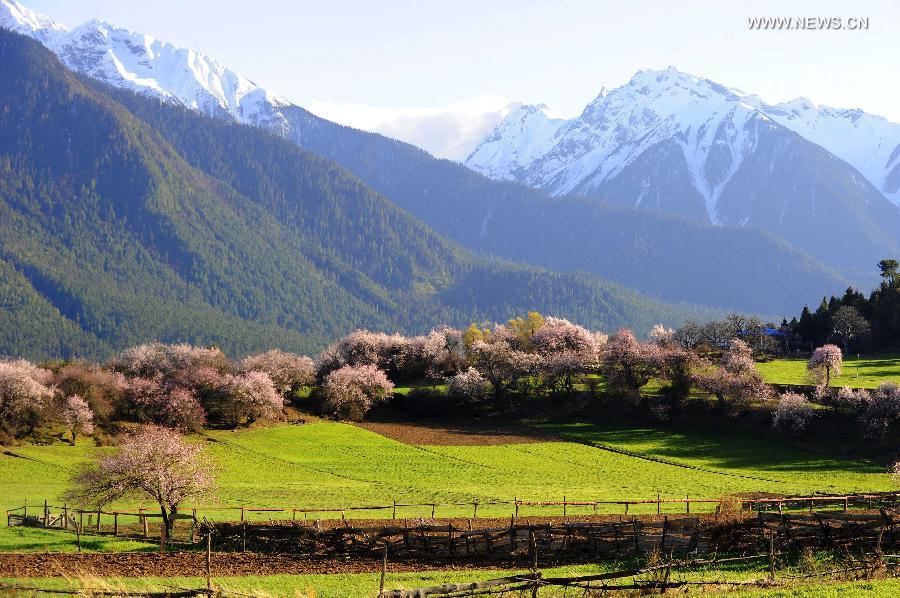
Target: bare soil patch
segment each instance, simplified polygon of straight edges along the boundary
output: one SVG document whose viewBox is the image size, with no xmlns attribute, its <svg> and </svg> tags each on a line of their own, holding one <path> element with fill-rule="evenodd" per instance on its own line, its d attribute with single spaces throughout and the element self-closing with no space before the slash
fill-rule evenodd
<svg viewBox="0 0 900 598">
<path fill-rule="evenodd" d="M 19 578 L 74 577 L 87 574 L 98 577 L 154 577 L 205 576 L 205 552 L 171 552 L 167 553 L 0 553 L 0 571 L 3 577 Z M 381 562 L 377 559 L 311 559 L 298 556 L 249 553 L 212 553 L 211 564 L 213 576 L 240 576 L 251 575 L 363 573 L 381 571 Z M 436 569 L 435 564 L 389 563 L 388 570 L 396 572 Z M 465 565 L 446 563 L 437 569 L 466 569 Z"/>
<path fill-rule="evenodd" d="M 533 429 L 523 425 L 506 425 L 494 423 L 466 422 L 419 422 L 397 421 L 369 421 L 358 424 L 360 427 L 409 445 L 476 446 L 549 442 L 562 441 L 559 437 Z"/>
</svg>

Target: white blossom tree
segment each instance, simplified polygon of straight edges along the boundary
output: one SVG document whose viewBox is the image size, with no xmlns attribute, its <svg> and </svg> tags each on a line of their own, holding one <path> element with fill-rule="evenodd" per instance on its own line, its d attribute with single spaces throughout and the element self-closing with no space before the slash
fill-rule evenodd
<svg viewBox="0 0 900 598">
<path fill-rule="evenodd" d="M 179 507 L 185 500 L 202 494 L 211 489 L 214 483 L 213 470 L 202 446 L 186 443 L 178 432 L 161 427 L 149 426 L 124 438 L 115 454 L 101 457 L 75 475 L 72 488 L 65 496 L 77 504 L 99 507 L 124 498 L 150 498 L 158 504 L 165 527 L 167 540 L 171 543 L 173 529 Z"/>
</svg>

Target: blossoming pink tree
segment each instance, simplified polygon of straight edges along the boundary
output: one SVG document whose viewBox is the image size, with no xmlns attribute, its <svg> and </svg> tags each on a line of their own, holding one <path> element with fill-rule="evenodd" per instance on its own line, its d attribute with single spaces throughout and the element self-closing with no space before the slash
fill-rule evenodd
<svg viewBox="0 0 900 598">
<path fill-rule="evenodd" d="M 102 457 L 96 462 L 85 467 L 73 479 L 73 487 L 65 496 L 80 505 L 100 507 L 111 502 L 127 498 L 150 498 L 158 504 L 165 527 L 167 540 L 171 542 L 174 523 L 180 506 L 186 500 L 204 493 L 213 487 L 214 480 L 212 467 L 201 445 L 187 444 L 180 434 L 172 430 L 154 426 L 149 426 L 125 437 L 116 454 Z"/>
<path fill-rule="evenodd" d="M 152 378 L 158 375 L 169 377 L 184 369 L 200 367 L 210 367 L 220 370 L 227 369 L 228 361 L 220 349 L 213 347 L 209 348 L 197 347 L 186 344 L 175 344 L 171 345 L 155 342 L 130 348 L 123 351 L 113 363 L 114 367 L 128 375 Z"/>
<path fill-rule="evenodd" d="M 475 402 L 484 398 L 487 388 L 487 382 L 483 376 L 476 370 L 470 367 L 466 370 L 458 373 L 447 379 L 448 385 L 448 394 L 452 397 L 460 401 L 471 402 Z"/>
<path fill-rule="evenodd" d="M 361 420 L 374 405 L 389 398 L 393 392 L 394 386 L 384 373 L 373 365 L 360 365 L 358 366 L 344 366 L 328 374 L 325 379 L 321 389 L 325 410 L 340 418 L 357 421 Z"/>
<path fill-rule="evenodd" d="M 900 422 L 900 386 L 892 382 L 885 382 L 870 392 L 861 409 L 860 419 L 866 435 L 872 438 L 883 438 L 889 435 L 892 431 L 896 432 L 897 426 Z"/>
<path fill-rule="evenodd" d="M 536 330 L 531 338 L 530 343 L 542 359 L 542 370 L 549 379 L 551 388 L 561 382 L 564 391 L 571 394 L 574 390 L 574 377 L 594 371 L 598 366 L 598 347 L 596 337 L 586 329 L 567 320 L 548 316 L 541 327 Z"/>
<path fill-rule="evenodd" d="M 274 349 L 263 353 L 245 358 L 242 362 L 242 368 L 246 371 L 257 371 L 266 373 L 274 384 L 277 390 L 283 395 L 288 395 L 297 391 L 302 387 L 314 384 L 315 380 L 315 366 L 311 358 Z"/>
<path fill-rule="evenodd" d="M 62 420 L 71 433 L 71 441 L 74 446 L 77 434 L 80 433 L 87 435 L 91 434 L 94 429 L 94 415 L 86 401 L 78 395 L 71 395 L 65 399 L 62 411 Z"/>
<path fill-rule="evenodd" d="M 698 387 L 716 397 L 720 411 L 725 412 L 730 408 L 734 414 L 754 401 L 759 402 L 770 400 L 772 396 L 771 387 L 765 383 L 759 373 L 755 371 L 734 372 L 722 366 L 717 366 L 707 363 L 694 375 L 694 380 Z"/>
<path fill-rule="evenodd" d="M 667 328 L 661 324 L 657 324 L 648 332 L 648 339 L 660 346 L 666 346 L 674 342 L 675 333 L 675 329 Z"/>
<path fill-rule="evenodd" d="M 95 422 L 109 422 L 115 415 L 116 410 L 121 407 L 122 401 L 129 384 L 123 373 L 108 370 L 92 364 L 77 361 L 66 364 L 57 371 L 54 376 L 54 383 L 65 396 L 77 395 L 86 401 L 94 415 Z"/>
<path fill-rule="evenodd" d="M 14 436 L 30 434 L 40 424 L 42 415 L 55 395 L 55 390 L 51 385 L 52 374 L 47 370 L 40 368 L 25 360 L 0 361 L 0 427 L 5 432 Z"/>
<path fill-rule="evenodd" d="M 283 414 L 284 400 L 283 396 L 277 392 L 268 374 L 256 371 L 252 371 L 234 376 L 229 376 L 226 383 L 228 395 L 226 410 L 231 424 L 235 426 L 245 423 L 249 424 L 261 419 L 274 420 L 281 419 Z"/>
<path fill-rule="evenodd" d="M 640 390 L 659 370 L 661 354 L 660 347 L 653 343 L 643 343 L 637 340 L 632 331 L 628 329 L 621 329 L 607 343 L 603 356 L 602 369 L 606 375 L 610 391 L 632 399 L 638 397 Z"/>
<path fill-rule="evenodd" d="M 773 427 L 795 436 L 801 435 L 816 412 L 805 397 L 797 393 L 787 392 L 779 397 L 777 406 L 773 414 Z"/>
<path fill-rule="evenodd" d="M 536 373 L 541 360 L 539 356 L 514 349 L 506 340 L 492 340 L 491 342 L 475 341 L 470 348 L 469 356 L 475 369 L 491 384 L 495 400 L 499 402 L 506 398 L 508 390 L 516 384 L 521 377 Z"/>
<path fill-rule="evenodd" d="M 722 367 L 730 373 L 740 375 L 751 375 L 758 372 L 751 348 L 745 341 L 735 338 L 729 341 L 727 350 L 723 354 L 720 362 Z"/>
<path fill-rule="evenodd" d="M 831 376 L 840 376 L 842 365 L 842 353 L 840 348 L 833 344 L 827 344 L 815 349 L 807 365 L 807 369 L 810 376 L 817 385 L 830 386 Z"/>
<path fill-rule="evenodd" d="M 123 407 L 123 415 L 136 422 L 159 425 L 182 430 L 199 430 L 206 422 L 204 409 L 191 389 L 164 382 L 159 375 L 153 379 L 137 377 L 129 380 Z"/>
</svg>

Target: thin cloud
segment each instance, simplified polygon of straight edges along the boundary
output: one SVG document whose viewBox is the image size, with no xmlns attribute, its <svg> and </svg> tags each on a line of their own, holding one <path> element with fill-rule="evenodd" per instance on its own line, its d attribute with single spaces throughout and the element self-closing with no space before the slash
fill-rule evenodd
<svg viewBox="0 0 900 598">
<path fill-rule="evenodd" d="M 419 107 L 390 108 L 357 103 L 347 103 L 313 100 L 305 106 L 314 113 L 325 118 L 360 129 L 376 132 L 413 144 L 436 156 L 459 161 L 464 160 L 481 139 L 491 131 L 518 103 L 497 96 L 484 96 L 455 102 L 437 108 Z"/>
</svg>

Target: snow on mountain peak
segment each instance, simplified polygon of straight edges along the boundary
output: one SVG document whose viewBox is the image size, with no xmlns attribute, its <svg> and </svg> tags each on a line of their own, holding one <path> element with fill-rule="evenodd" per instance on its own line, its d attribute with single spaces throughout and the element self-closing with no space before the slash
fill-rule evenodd
<svg viewBox="0 0 900 598">
<path fill-rule="evenodd" d="M 550 191 L 554 195 L 592 192 L 613 180 L 646 151 L 672 138 L 683 153 L 683 162 L 712 222 L 716 222 L 716 202 L 723 187 L 755 144 L 754 127 L 765 119 L 756 109 L 753 98 L 669 66 L 663 70 L 640 70 L 627 84 L 609 91 L 604 89 L 575 119 L 547 121 L 535 118 L 533 110 L 512 113 L 469 155 L 467 165 L 489 176 L 518 181 Z M 712 154 L 721 165 L 713 172 L 706 166 Z M 643 197 L 635 197 L 635 205 L 642 205 Z M 727 147 L 728 159 L 719 155 Z"/>
<path fill-rule="evenodd" d="M 666 142 L 678 146 L 696 191 L 704 200 L 710 221 L 716 222 L 716 204 L 722 189 L 757 142 L 755 136 L 761 126 L 780 125 L 795 132 L 851 164 L 891 201 L 900 205 L 900 125 L 858 110 L 844 110 L 818 106 L 805 96 L 779 105 L 768 105 L 759 97 L 670 67 L 660 70 L 640 69 L 625 85 L 601 93 L 585 107 L 581 115 L 568 121 L 555 121 L 549 132 L 535 141 L 507 119 L 478 145 L 465 164 L 489 176 L 518 181 L 547 190 L 553 194 L 590 193 L 606 186 L 654 145 Z M 635 205 L 642 205 L 644 198 L 638 195 Z"/>
<path fill-rule="evenodd" d="M 14 0 L 0 0 L 0 25 L 33 37 L 55 52 L 69 68 L 112 85 L 164 99 L 175 101 L 213 116 L 229 115 L 242 122 L 266 126 L 279 132 L 285 125 L 284 118 L 277 109 L 289 103 L 206 55 L 110 24 L 100 19 L 93 19 L 70 30 L 46 17 L 28 9 Z"/>
<path fill-rule="evenodd" d="M 42 41 L 48 36 L 67 31 L 66 27 L 56 22 L 44 15 L 38 13 L 22 5 L 15 0 L 0 0 L 0 26 L 23 34 L 33 36 Z"/>
</svg>

